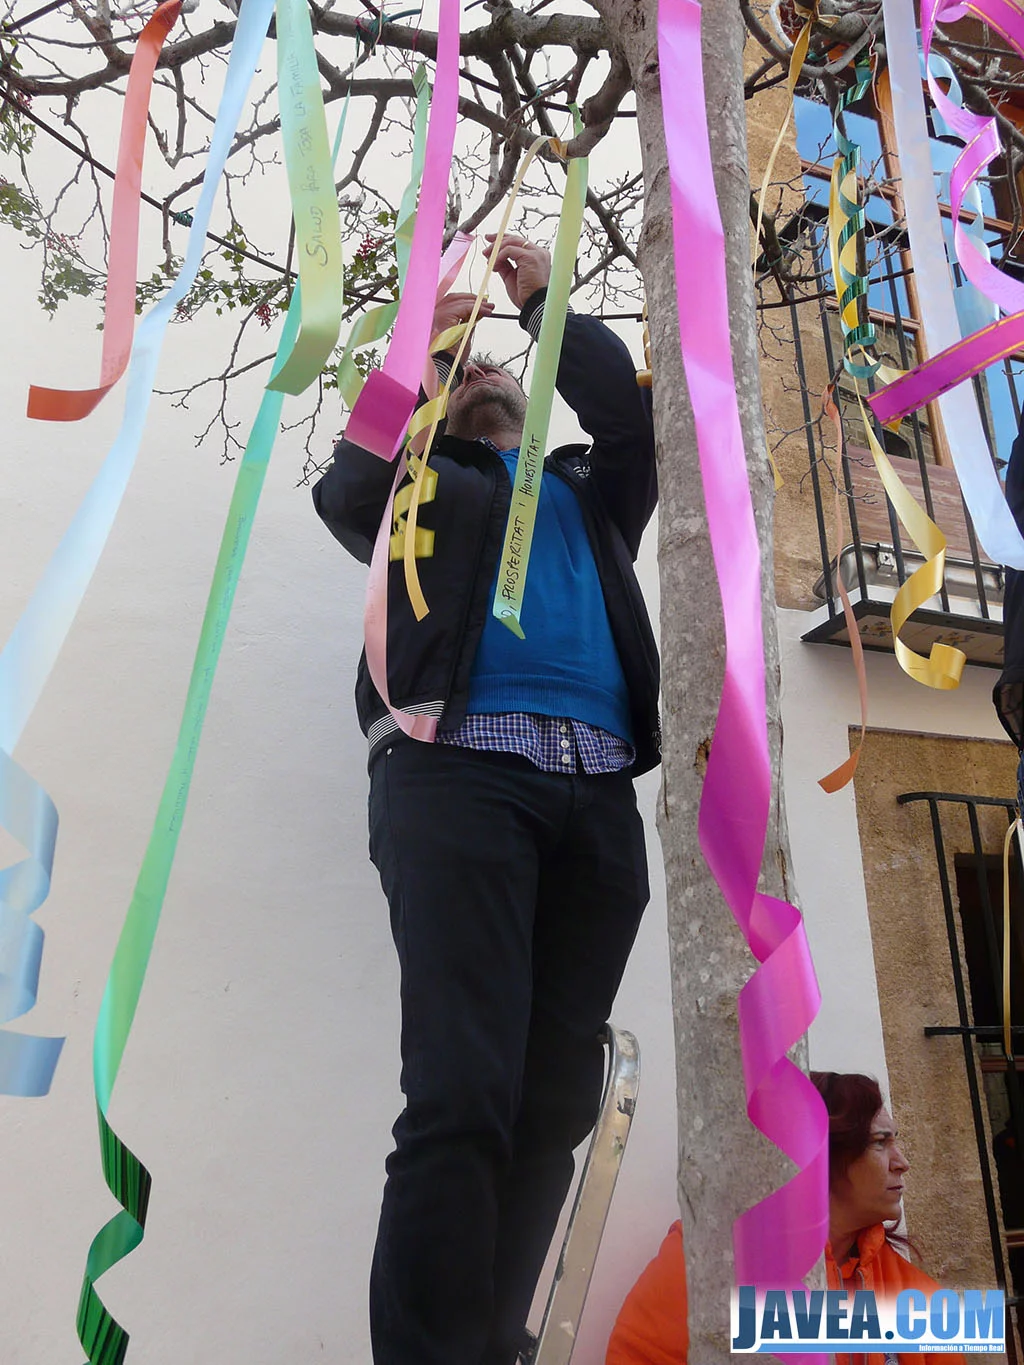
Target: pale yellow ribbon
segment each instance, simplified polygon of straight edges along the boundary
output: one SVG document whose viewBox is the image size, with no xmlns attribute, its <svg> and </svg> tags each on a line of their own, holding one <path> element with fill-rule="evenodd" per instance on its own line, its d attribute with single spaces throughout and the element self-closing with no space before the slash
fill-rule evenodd
<svg viewBox="0 0 1024 1365">
<path fill-rule="evenodd" d="M 947 540 L 937 525 L 918 504 L 900 479 L 886 453 L 876 438 L 863 403 L 857 376 L 851 376 L 868 446 L 884 488 L 900 521 L 926 561 L 900 587 L 893 602 L 890 615 L 894 649 L 899 665 L 916 681 L 938 690 L 951 690 L 958 687 L 967 656 L 958 648 L 934 642 L 928 659 L 910 649 L 900 637 L 900 632 L 912 614 L 942 590 Z M 840 258 L 838 238 L 845 219 L 839 202 L 838 159 L 832 174 L 829 211 L 829 239 L 834 285 L 838 299 L 841 287 Z M 841 316 L 845 332 L 859 325 L 855 298 L 849 301 Z M 852 237 L 843 247 L 843 265 L 849 260 L 848 273 L 856 271 L 856 237 Z M 885 365 L 879 365 L 877 371 L 879 382 L 886 384 L 898 378 L 901 372 Z M 856 176 L 847 176 L 843 191 L 852 203 L 856 195 Z"/>
<path fill-rule="evenodd" d="M 562 145 L 556 140 L 541 135 L 531 144 L 513 182 L 501 221 L 488 257 L 482 280 L 467 323 L 459 325 L 463 330 L 449 375 L 438 396 L 422 406 L 413 414 L 408 430 L 410 439 L 425 428 L 429 428 L 424 454 L 415 470 L 407 516 L 404 553 L 405 582 L 416 620 L 422 620 L 429 611 L 420 583 L 416 561 L 416 545 L 418 509 L 424 499 L 427 464 L 438 425 L 446 411 L 448 398 L 459 366 L 479 316 L 493 270 L 493 265 L 508 227 L 515 202 L 527 170 L 541 146 L 548 142 L 559 152 Z M 458 329 L 451 329 L 432 342 L 432 354 L 451 342 L 451 336 Z"/>
<path fill-rule="evenodd" d="M 758 199 L 758 210 L 754 234 L 753 260 L 757 259 L 760 249 L 765 202 L 776 160 L 790 123 L 794 107 L 795 88 L 808 51 L 812 29 L 817 17 L 817 0 L 808 12 L 807 19 L 793 46 L 786 83 L 788 97 L 785 115 L 767 162 Z"/>
<path fill-rule="evenodd" d="M 798 4 L 795 6 L 799 13 L 807 13 L 807 19 L 793 46 L 786 83 L 787 101 L 784 117 L 767 162 L 758 199 L 758 208 L 754 234 L 753 257 L 755 262 L 760 251 L 762 229 L 766 198 L 777 158 L 790 124 L 794 108 L 795 90 L 809 47 L 813 25 L 819 19 L 816 0 L 809 10 Z M 771 449 L 767 447 L 766 452 L 772 473 L 776 492 L 784 486 L 784 481 Z"/>
</svg>

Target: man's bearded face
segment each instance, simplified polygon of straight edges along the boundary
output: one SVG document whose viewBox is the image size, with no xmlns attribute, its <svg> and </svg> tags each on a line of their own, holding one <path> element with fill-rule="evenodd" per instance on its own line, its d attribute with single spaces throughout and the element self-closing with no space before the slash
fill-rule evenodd
<svg viewBox="0 0 1024 1365">
<path fill-rule="evenodd" d="M 488 434 L 492 429 L 513 427 L 521 431 L 526 411 L 526 396 L 517 381 L 503 368 L 484 359 L 474 359 L 465 367 L 463 381 L 450 395 L 447 408 L 447 433 L 469 439 Z"/>
</svg>

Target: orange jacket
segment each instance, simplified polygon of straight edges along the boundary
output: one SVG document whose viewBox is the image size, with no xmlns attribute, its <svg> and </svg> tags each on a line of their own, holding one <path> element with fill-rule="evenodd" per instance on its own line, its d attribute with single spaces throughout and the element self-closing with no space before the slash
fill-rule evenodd
<svg viewBox="0 0 1024 1365">
<path fill-rule="evenodd" d="M 628 1295 L 619 1313 L 608 1345 L 605 1365 L 686 1365 L 688 1348 L 687 1295 L 681 1221 L 676 1221 L 670 1228 L 657 1255 L 647 1266 Z"/>
<path fill-rule="evenodd" d="M 929 1294 L 940 1287 L 936 1282 L 906 1259 L 888 1242 L 883 1225 L 879 1224 L 861 1232 L 858 1237 L 859 1254 L 844 1263 L 841 1275 L 829 1244 L 825 1249 L 826 1270 L 828 1287 L 834 1289 L 844 1288 L 852 1295 L 857 1289 L 868 1289 L 880 1296 L 894 1296 L 904 1289 L 917 1288 Z M 854 1353 L 835 1356 L 835 1365 L 885 1365 L 890 1358 L 897 1360 L 900 1365 L 966 1365 L 962 1354 L 910 1353 L 888 1356 L 882 1353 Z"/>
</svg>

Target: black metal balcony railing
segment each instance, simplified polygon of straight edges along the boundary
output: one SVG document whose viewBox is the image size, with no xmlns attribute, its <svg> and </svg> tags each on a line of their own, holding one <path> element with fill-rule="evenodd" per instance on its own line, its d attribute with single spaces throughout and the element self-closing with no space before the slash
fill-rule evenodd
<svg viewBox="0 0 1024 1365">
<path fill-rule="evenodd" d="M 956 1024 L 940 1023 L 924 1028 L 925 1036 L 960 1036 L 977 1146 L 996 1282 L 1006 1291 L 1008 1311 L 1006 1346 L 1011 1365 L 1019 1365 L 1017 1337 L 1024 1335 L 1024 1101 L 1019 1071 L 1024 1067 L 1024 1025 L 1012 1029 L 1013 1060 L 1005 1058 L 1002 1047 L 1002 858 L 985 847 L 978 807 L 1002 808 L 1011 824 L 1017 813 L 1013 800 L 929 791 L 900 794 L 899 804 L 928 803 L 943 905 L 958 1019 Z M 1024 943 L 1020 938 L 1022 885 L 1016 855 L 1011 895 L 1011 923 L 1014 928 L 1011 955 L 1011 995 L 1018 1000 L 1024 979 Z M 972 850 L 952 858 L 955 882 L 951 878 L 945 836 L 958 806 L 967 818 Z"/>
<path fill-rule="evenodd" d="M 924 560 L 901 527 L 879 479 L 865 441 L 858 405 L 840 381 L 838 399 L 844 422 L 844 449 L 838 470 L 831 476 L 816 437 L 820 385 L 809 382 L 808 368 L 823 351 L 828 374 L 837 374 L 842 352 L 837 314 L 826 298 L 789 308 L 804 420 L 821 569 L 813 590 L 820 602 L 803 639 L 844 645 L 850 643 L 836 580 L 840 574 L 850 596 L 864 648 L 892 651 L 889 612 L 897 590 Z M 948 538 L 944 589 L 910 619 L 901 636 L 910 647 L 927 656 L 933 641 L 959 646 L 973 663 L 1002 667 L 1004 571 L 980 547 L 952 467 L 936 462 L 937 448 L 925 409 L 905 420 L 897 437 L 874 424 L 875 435 L 893 459 L 899 476 Z M 1005 464 L 1019 423 L 1024 386 L 1024 363 L 1012 357 L 973 380 L 989 450 L 997 468 Z M 905 370 L 916 363 L 916 325 L 904 319 L 905 283 L 894 260 L 872 273 L 870 299 L 880 346 Z M 834 498 L 833 476 L 839 479 L 845 526 L 841 544 L 830 543 L 828 530 Z M 813 223 L 811 245 L 822 272 L 822 227 Z"/>
</svg>

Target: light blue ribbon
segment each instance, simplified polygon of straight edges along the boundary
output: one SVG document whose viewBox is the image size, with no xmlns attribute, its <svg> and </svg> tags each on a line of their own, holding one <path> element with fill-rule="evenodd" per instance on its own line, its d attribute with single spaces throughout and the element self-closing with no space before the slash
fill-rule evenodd
<svg viewBox="0 0 1024 1365">
<path fill-rule="evenodd" d="M 26 846 L 31 856 L 0 877 L 0 1023 L 30 1011 L 36 998 L 43 933 L 29 917 L 46 896 L 51 874 L 57 819 L 51 799 L 10 757 L 57 658 L 109 535 L 134 464 L 145 425 L 165 331 L 175 309 L 194 283 L 202 258 L 216 194 L 273 12 L 274 0 L 242 0 L 198 205 L 195 211 L 184 262 L 172 286 L 139 323 L 133 345 L 122 426 L 105 461 L 56 550 L 0 656 L 0 822 Z M 0 1094 L 44 1095 L 49 1089 L 63 1040 L 33 1038 L 0 1030 Z"/>
<path fill-rule="evenodd" d="M 954 285 L 954 299 L 962 336 L 969 336 L 996 321 L 1000 315 L 998 305 L 990 299 L 965 276 L 961 283 Z M 971 221 L 962 220 L 961 226 L 984 260 L 991 261 L 991 251 L 985 235 L 983 202 L 978 184 L 972 181 L 964 198 L 963 205 L 975 215 Z M 948 97 L 956 106 L 963 107 L 963 95 L 954 69 L 946 59 L 939 54 L 931 53 L 929 63 L 932 76 L 949 81 Z M 932 108 L 932 121 L 937 135 L 955 136 L 937 110 Z M 940 171 L 940 201 L 948 204 L 950 200 L 950 176 L 948 171 Z M 957 260 L 955 238 L 951 225 L 943 225 L 951 264 Z M 922 78 L 926 77 L 923 52 L 919 52 Z"/>
<path fill-rule="evenodd" d="M 58 820 L 56 808 L 47 793 L 5 752 L 0 749 L 0 824 L 28 850 L 29 857 L 0 872 L 0 1024 L 6 1023 L 31 1010 L 36 1000 L 44 933 L 31 917 L 48 895 Z M 19 1034 L 0 1029 L 0 1093 L 27 1097 L 47 1094 L 64 1039 Z"/>
</svg>

